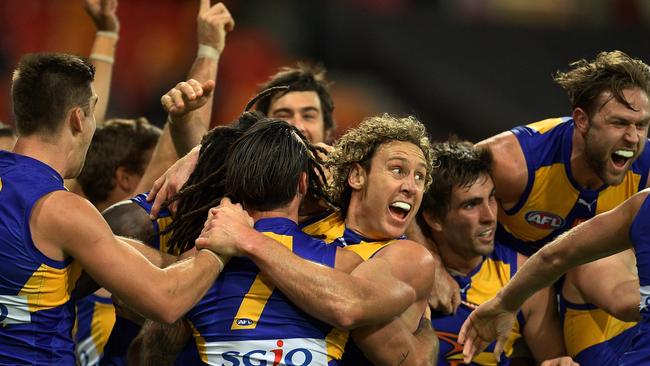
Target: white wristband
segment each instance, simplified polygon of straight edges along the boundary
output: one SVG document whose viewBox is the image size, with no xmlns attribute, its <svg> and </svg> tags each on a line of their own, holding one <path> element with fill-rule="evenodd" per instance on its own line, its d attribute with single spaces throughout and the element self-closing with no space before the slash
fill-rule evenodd
<svg viewBox="0 0 650 366">
<path fill-rule="evenodd" d="M 219 269 L 218 273 L 221 273 L 225 265 L 222 260 L 218 254 L 210 250 L 206 249 L 201 249 L 201 251 L 206 251 L 214 256 L 214 257 L 218 262 Z"/>
<path fill-rule="evenodd" d="M 211 46 L 202 44 L 199 44 L 197 55 L 197 58 L 206 58 L 218 61 L 220 56 L 220 52 L 215 48 Z"/>
<path fill-rule="evenodd" d="M 97 31 L 96 34 L 97 37 L 100 36 L 113 39 L 117 41 L 119 38 L 119 36 L 117 32 L 111 31 Z"/>
<path fill-rule="evenodd" d="M 91 60 L 93 60 L 105 62 L 111 64 L 113 64 L 115 60 L 113 56 L 110 56 L 94 53 L 89 56 L 90 61 Z"/>
</svg>

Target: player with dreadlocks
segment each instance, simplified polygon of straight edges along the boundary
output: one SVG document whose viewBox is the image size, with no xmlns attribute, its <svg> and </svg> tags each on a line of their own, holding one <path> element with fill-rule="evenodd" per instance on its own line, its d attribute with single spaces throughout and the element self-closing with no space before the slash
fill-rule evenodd
<svg viewBox="0 0 650 366">
<path fill-rule="evenodd" d="M 248 257 L 261 269 L 265 283 L 272 283 L 295 304 L 308 313 L 341 329 L 355 329 L 350 334 L 369 359 L 376 364 L 418 365 L 431 363 L 436 356 L 436 339 L 427 320 L 420 322 L 433 281 L 432 256 L 420 245 L 401 237 L 418 208 L 431 171 L 431 151 L 424 126 L 414 118 L 400 118 L 384 115 L 367 119 L 356 129 L 347 133 L 338 143 L 328 163 L 341 169 L 334 169 L 334 184 L 341 191 L 350 190 L 350 195 L 337 195 L 338 207 L 346 207 L 343 215 L 335 214 L 306 228 L 315 234 L 336 239 L 333 243 L 346 247 L 337 251 L 337 267 L 339 252 L 353 252 L 362 262 L 349 274 L 305 261 L 279 242 L 250 229 L 246 214 L 228 201 L 213 209 L 196 244 L 201 247 L 208 247 L 226 256 Z M 244 311 L 233 320 L 233 325 L 241 322 L 255 326 L 255 321 Z M 391 288 L 407 293 L 399 298 L 407 303 L 395 304 Z M 347 364 L 360 365 L 369 362 L 357 358 Z M 347 338 L 347 332 L 341 331 L 340 337 Z"/>
</svg>

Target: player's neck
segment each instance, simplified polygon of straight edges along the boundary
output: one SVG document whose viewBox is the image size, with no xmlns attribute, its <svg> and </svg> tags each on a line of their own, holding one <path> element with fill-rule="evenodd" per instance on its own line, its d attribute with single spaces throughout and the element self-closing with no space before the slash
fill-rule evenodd
<svg viewBox="0 0 650 366">
<path fill-rule="evenodd" d="M 15 146 L 13 152 L 41 161 L 52 168 L 65 178 L 67 168 L 67 164 L 69 152 L 64 148 L 62 144 L 54 140 L 47 140 L 35 135 L 20 137 L 17 141 Z"/>
<path fill-rule="evenodd" d="M 286 218 L 298 223 L 298 211 L 301 199 L 301 197 L 297 195 L 290 203 L 282 207 L 277 208 L 272 210 L 265 211 L 261 211 L 249 209 L 245 208 L 249 215 L 256 221 L 263 218 Z"/>
</svg>

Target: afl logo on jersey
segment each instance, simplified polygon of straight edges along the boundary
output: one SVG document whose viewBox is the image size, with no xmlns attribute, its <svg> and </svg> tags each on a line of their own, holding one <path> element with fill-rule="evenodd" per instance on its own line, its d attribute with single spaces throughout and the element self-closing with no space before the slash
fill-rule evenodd
<svg viewBox="0 0 650 366">
<path fill-rule="evenodd" d="M 254 322 L 253 320 L 245 318 L 241 318 L 236 320 L 236 324 L 240 326 L 248 326 L 253 324 Z"/>
<path fill-rule="evenodd" d="M 526 213 L 525 220 L 530 224 L 540 229 L 556 229 L 561 228 L 564 224 L 564 219 L 557 215 L 552 213 L 541 211 L 531 211 Z"/>
</svg>

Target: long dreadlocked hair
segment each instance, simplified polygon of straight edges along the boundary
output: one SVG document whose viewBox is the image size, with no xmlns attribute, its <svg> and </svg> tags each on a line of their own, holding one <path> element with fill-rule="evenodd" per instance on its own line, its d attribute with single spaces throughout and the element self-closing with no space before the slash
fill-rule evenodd
<svg viewBox="0 0 650 366">
<path fill-rule="evenodd" d="M 203 137 L 198 160 L 195 169 L 180 191 L 172 199 L 179 202 L 175 218 L 172 223 L 158 234 L 161 235 L 172 232 L 168 243 L 169 252 L 175 254 L 182 253 L 193 246 L 193 241 L 185 238 L 196 238 L 199 234 L 211 207 L 217 206 L 224 195 L 224 186 L 226 174 L 226 161 L 230 147 L 243 134 L 245 130 L 264 117 L 260 112 L 245 112 L 239 119 L 229 126 L 217 126 Z"/>
<path fill-rule="evenodd" d="M 325 189 L 325 175 L 321 167 L 322 161 L 318 152 L 323 152 L 322 148 L 310 144 L 306 138 L 294 127 L 283 121 L 265 118 L 260 112 L 245 112 L 236 123 L 230 126 L 217 127 L 204 137 L 196 168 L 175 199 L 179 201 L 175 219 L 161 234 L 172 232 L 168 245 L 170 253 L 181 253 L 193 247 L 195 239 L 199 236 L 210 208 L 218 205 L 222 197 L 229 196 L 236 203 L 241 203 L 247 208 L 259 210 L 268 210 L 286 205 L 295 194 L 300 173 L 307 172 L 309 179 L 309 192 L 329 202 Z M 291 166 L 300 166 L 299 171 L 291 171 Z M 291 197 L 287 201 L 285 193 L 290 193 Z"/>
</svg>

